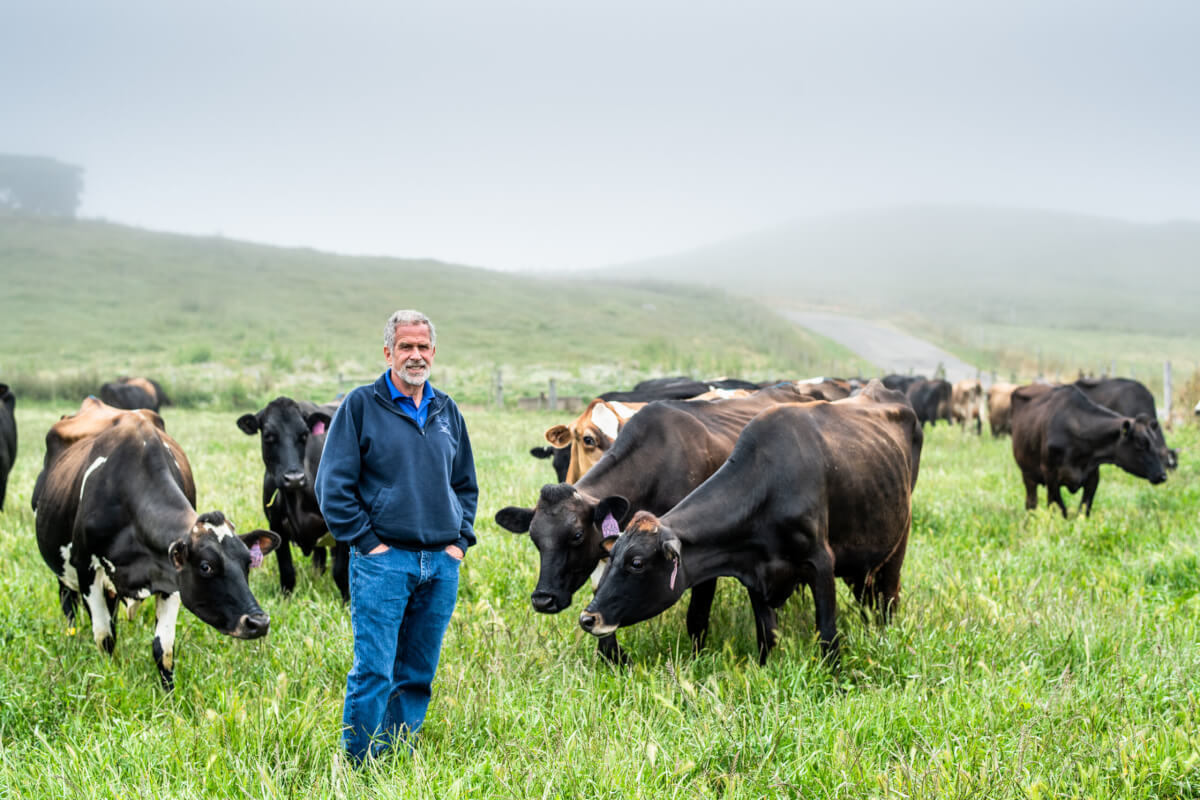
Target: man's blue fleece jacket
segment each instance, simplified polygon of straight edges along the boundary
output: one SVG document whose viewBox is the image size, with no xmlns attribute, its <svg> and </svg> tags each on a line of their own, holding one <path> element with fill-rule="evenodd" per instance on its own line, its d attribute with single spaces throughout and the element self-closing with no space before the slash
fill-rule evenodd
<svg viewBox="0 0 1200 800">
<path fill-rule="evenodd" d="M 381 543 L 407 550 L 437 550 L 455 543 L 464 551 L 477 541 L 473 530 L 478 494 L 473 455 L 464 419 L 453 399 L 426 382 L 424 391 L 433 394 L 424 428 L 393 403 L 386 382 L 390 379 L 386 371 L 374 384 L 357 387 L 345 397 L 330 425 L 314 487 L 322 513 L 332 535 L 366 553 Z"/>
</svg>

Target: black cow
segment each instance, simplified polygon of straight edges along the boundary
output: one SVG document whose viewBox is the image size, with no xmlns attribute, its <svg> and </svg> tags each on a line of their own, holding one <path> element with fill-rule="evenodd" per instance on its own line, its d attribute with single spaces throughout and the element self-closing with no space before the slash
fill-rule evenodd
<svg viewBox="0 0 1200 800">
<path fill-rule="evenodd" d="M 15 419 L 15 398 L 7 384 L 0 383 L 0 512 L 4 507 L 8 477 L 15 460 L 17 449 L 17 431 Z"/>
<path fill-rule="evenodd" d="M 907 393 L 908 388 L 915 382 L 927 380 L 924 375 L 912 375 L 890 374 L 880 379 L 884 386 L 889 389 L 903 393 Z"/>
<path fill-rule="evenodd" d="M 861 395 L 834 402 L 786 404 L 763 411 L 745 427 L 725 465 L 660 519 L 650 512 L 638 512 L 612 547 L 610 565 L 593 599 L 580 618 L 581 626 L 598 637 L 651 617 L 671 606 L 686 588 L 722 576 L 736 577 L 748 589 L 754 611 L 760 664 L 765 662 L 775 639 L 776 611 L 802 582 L 812 589 L 819 638 L 829 659 L 837 658 L 835 577 L 844 578 L 861 604 L 874 606 L 886 621 L 896 600 L 911 521 L 911 493 L 917 478 L 923 433 L 913 409 L 875 381 Z"/>
<path fill-rule="evenodd" d="M 937 379 L 919 379 L 909 384 L 906 391 L 907 398 L 921 423 L 935 425 L 938 420 L 945 420 L 948 424 L 952 424 L 952 386 L 948 381 Z"/>
<path fill-rule="evenodd" d="M 245 414 L 237 420 L 238 427 L 249 436 L 261 433 L 262 456 L 265 466 L 263 485 L 263 508 L 269 527 L 280 535 L 282 543 L 277 552 L 280 583 L 283 593 L 290 593 L 295 587 L 295 573 L 289 543 L 294 541 L 311 561 L 319 573 L 323 573 L 326 565 L 326 547 L 332 547 L 334 555 L 333 578 L 345 602 L 349 600 L 348 568 L 349 564 L 349 546 L 334 540 L 321 514 L 314 491 L 314 484 L 323 449 L 327 429 L 338 404 L 318 405 L 285 397 L 278 397 L 256 414 Z"/>
<path fill-rule="evenodd" d="M 1081 507 L 1089 516 L 1099 479 L 1099 465 L 1111 463 L 1156 485 L 1167 479 L 1158 448 L 1157 420 L 1142 414 L 1131 419 L 1093 402 L 1075 385 L 1055 386 L 1034 384 L 1016 389 L 1012 394 L 1011 422 L 1013 454 L 1022 474 L 1026 490 L 1026 509 L 1037 508 L 1037 485 L 1047 485 L 1048 505 L 1058 505 L 1065 518 L 1067 513 L 1060 491 L 1063 486 L 1073 493 L 1083 488 Z"/>
<path fill-rule="evenodd" d="M 172 405 L 163 388 L 156 381 L 142 377 L 121 377 L 116 381 L 103 384 L 100 389 L 99 397 L 102 402 L 115 408 L 132 410 L 139 409 L 148 409 L 158 412 L 162 406 Z"/>
<path fill-rule="evenodd" d="M 181 603 L 206 623 L 228 635 L 249 640 L 268 634 L 269 621 L 248 586 L 248 570 L 279 544 L 279 536 L 263 529 L 237 536 L 232 523 L 218 511 L 196 515 L 195 488 L 188 460 L 176 442 L 165 433 L 160 416 L 147 410 L 121 411 L 88 397 L 78 413 L 54 424 L 47 434 L 44 468 L 37 480 L 32 498 L 39 551 L 58 579 L 61 608 L 73 633 L 80 594 L 91 618 L 94 641 L 110 655 L 115 647 L 115 609 L 119 601 L 133 603 L 156 596 L 156 626 L 152 650 L 164 690 L 173 688 L 175 624 Z"/>
<path fill-rule="evenodd" d="M 1125 417 L 1136 417 L 1140 414 L 1156 420 L 1157 414 L 1154 397 L 1148 388 L 1136 380 L 1124 378 L 1082 378 L 1073 383 L 1092 401 Z M 1176 469 L 1178 465 L 1178 451 L 1168 448 L 1161 427 L 1155 426 L 1155 430 L 1159 443 L 1159 455 L 1168 469 Z"/>
<path fill-rule="evenodd" d="M 665 513 L 723 464 L 743 427 L 760 411 L 775 404 L 807 399 L 793 384 L 783 384 L 747 397 L 701 402 L 672 400 L 651 403 L 631 418 L 613 446 L 576 484 L 544 485 L 536 508 L 506 507 L 495 514 L 497 524 L 515 533 L 529 532 L 541 555 L 538 584 L 530 599 L 535 609 L 544 613 L 557 613 L 570 605 L 573 593 L 597 572 L 599 563 L 607 558 L 606 537 L 615 534 L 620 521 L 630 513 L 643 510 Z M 698 647 L 705 636 L 716 580 L 694 587 L 688 615 L 688 630 Z M 607 659 L 621 658 L 615 635 L 601 638 L 599 649 Z"/>
<path fill-rule="evenodd" d="M 558 482 L 565 482 L 570 463 L 571 447 L 554 447 L 550 445 L 530 448 L 530 454 L 539 459 L 550 459 Z"/>
</svg>

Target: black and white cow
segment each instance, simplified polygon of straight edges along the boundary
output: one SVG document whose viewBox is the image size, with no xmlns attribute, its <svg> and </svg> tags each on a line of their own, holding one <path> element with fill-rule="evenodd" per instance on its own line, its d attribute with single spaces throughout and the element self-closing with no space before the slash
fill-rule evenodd
<svg viewBox="0 0 1200 800">
<path fill-rule="evenodd" d="M 32 496 L 39 552 L 58 579 L 61 609 L 73 631 L 79 597 L 83 596 L 97 646 L 111 654 L 115 646 L 115 612 L 118 602 L 134 603 L 156 597 L 156 626 L 152 649 L 163 687 L 169 691 L 174 685 L 174 645 L 177 616 L 181 605 L 224 634 L 248 640 L 266 635 L 271 621 L 253 596 L 248 583 L 248 570 L 279 544 L 279 536 L 263 529 L 237 536 L 233 525 L 219 510 L 198 515 L 195 510 L 195 489 L 190 466 L 178 444 L 165 432 L 160 416 L 148 410 L 122 411 L 88 397 L 78 413 L 54 424 L 47 433 L 45 462 Z"/>
<path fill-rule="evenodd" d="M 311 556 L 314 567 L 322 573 L 326 565 L 326 547 L 333 547 L 333 578 L 345 602 L 349 600 L 348 568 L 349 564 L 349 547 L 333 539 L 320 511 L 315 494 L 314 485 L 328 426 L 338 404 L 318 405 L 279 396 L 258 413 L 242 415 L 237 421 L 238 427 L 248 435 L 261 434 L 262 457 L 265 465 L 263 484 L 263 507 L 269 528 L 280 535 L 282 542 L 277 552 L 281 589 L 289 594 L 295 587 L 295 572 L 289 543 L 294 542 L 306 556 Z"/>
</svg>

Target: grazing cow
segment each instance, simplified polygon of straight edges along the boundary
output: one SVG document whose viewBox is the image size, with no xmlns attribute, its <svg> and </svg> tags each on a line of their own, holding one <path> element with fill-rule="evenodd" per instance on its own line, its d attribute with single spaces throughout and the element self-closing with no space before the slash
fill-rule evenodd
<svg viewBox="0 0 1200 800">
<path fill-rule="evenodd" d="M 267 635 L 270 623 L 248 586 L 248 570 L 279 544 L 279 536 L 265 529 L 237 536 L 232 523 L 218 511 L 197 515 L 191 467 L 179 445 L 166 433 L 156 412 L 118 410 L 88 397 L 79 412 L 54 424 L 47 433 L 44 469 L 37 479 L 32 500 L 39 551 L 58 579 L 61 608 L 73 633 L 80 594 L 91 618 L 94 641 L 110 655 L 115 647 L 115 609 L 119 601 L 133 603 L 156 596 L 156 621 L 152 651 L 164 690 L 173 688 L 175 624 L 181 604 L 222 633 L 247 640 Z"/>
<path fill-rule="evenodd" d="M 736 577 L 747 587 L 755 614 L 760 664 L 765 662 L 775 639 L 776 611 L 802 582 L 812 589 L 819 638 L 829 659 L 837 658 L 835 577 L 844 578 L 862 604 L 876 607 L 885 622 L 897 598 L 911 519 L 911 492 L 917 478 L 923 433 L 912 407 L 875 381 L 859 395 L 841 401 L 785 404 L 763 411 L 744 428 L 726 464 L 661 518 L 647 511 L 637 513 L 611 549 L 611 563 L 592 601 L 580 617 L 581 627 L 598 637 L 656 615 L 675 603 L 685 588 L 723 576 Z"/>
<path fill-rule="evenodd" d="M 651 403 L 631 419 L 612 450 L 576 483 L 545 484 L 535 508 L 506 507 L 495 514 L 497 524 L 515 533 L 530 533 L 541 559 L 538 584 L 530 599 L 534 609 L 544 613 L 557 613 L 570 605 L 572 596 L 591 576 L 598 577 L 598 564 L 607 558 L 605 539 L 616 534 L 618 524 L 630 513 L 644 510 L 665 513 L 718 468 L 726 459 L 743 427 L 761 410 L 779 403 L 807 399 L 794 384 L 784 384 L 741 398 L 703 402 L 672 400 Z M 688 629 L 697 646 L 703 641 L 716 582 L 712 581 L 694 587 L 688 615 Z M 614 635 L 600 639 L 599 650 L 608 659 L 619 660 L 621 655 Z"/>
<path fill-rule="evenodd" d="M 981 412 L 983 390 L 980 381 L 973 379 L 966 379 L 954 383 L 952 387 L 951 422 L 958 422 L 965 431 L 968 422 L 973 421 L 976 435 L 981 434 L 982 425 Z"/>
<path fill-rule="evenodd" d="M 920 379 L 911 383 L 906 390 L 906 396 L 922 425 L 926 424 L 935 425 L 938 420 L 944 420 L 950 423 L 952 419 L 951 413 L 952 385 L 944 380 L 936 379 L 930 380 Z"/>
<path fill-rule="evenodd" d="M 242 415 L 237 421 L 238 427 L 248 435 L 261 434 L 262 457 L 265 467 L 263 482 L 263 509 L 270 529 L 278 533 L 282 541 L 277 553 L 281 590 L 290 594 L 295 587 L 295 574 L 290 547 L 292 541 L 308 556 L 319 573 L 323 573 L 326 566 L 326 547 L 332 547 L 334 555 L 333 577 L 344 602 L 349 601 L 349 545 L 334 541 L 320 511 L 314 489 L 315 478 L 322 454 L 328 426 L 338 404 L 318 405 L 279 396 L 258 413 Z"/>
<path fill-rule="evenodd" d="M 1124 378 L 1081 378 L 1073 384 L 1094 402 L 1126 417 L 1136 417 L 1141 413 L 1152 419 L 1157 419 L 1157 412 L 1153 395 L 1146 386 L 1135 380 Z M 1176 469 L 1178 465 L 1178 452 L 1167 447 L 1162 429 L 1156 425 L 1155 430 L 1158 440 L 1160 457 L 1168 469 Z"/>
<path fill-rule="evenodd" d="M 1063 486 L 1072 494 L 1083 487 L 1081 507 L 1089 517 L 1099 478 L 1099 465 L 1111 462 L 1128 472 L 1156 484 L 1166 481 L 1166 473 L 1159 455 L 1156 420 L 1143 414 L 1133 418 L 1123 416 L 1093 402 L 1075 385 L 1055 386 L 1033 384 L 1019 388 L 1012 393 L 1012 443 L 1014 457 L 1022 473 L 1026 491 L 1026 509 L 1037 508 L 1037 485 L 1047 486 L 1048 505 L 1058 505 L 1065 518 L 1067 513 L 1060 491 Z"/>
<path fill-rule="evenodd" d="M 0 512 L 4 507 L 8 476 L 15 460 L 17 449 L 17 431 L 14 412 L 15 406 L 15 398 L 7 384 L 0 383 Z"/>
<path fill-rule="evenodd" d="M 157 412 L 163 406 L 172 404 L 163 389 L 156 381 L 142 377 L 121 377 L 116 381 L 103 384 L 99 393 L 100 400 L 106 404 L 119 409 L 149 409 Z"/>
<path fill-rule="evenodd" d="M 987 394 L 987 410 L 992 436 L 996 438 L 1005 433 L 1011 433 L 1010 415 L 1011 409 L 1011 394 L 1017 387 L 1016 383 L 996 382 L 989 387 Z"/>
</svg>

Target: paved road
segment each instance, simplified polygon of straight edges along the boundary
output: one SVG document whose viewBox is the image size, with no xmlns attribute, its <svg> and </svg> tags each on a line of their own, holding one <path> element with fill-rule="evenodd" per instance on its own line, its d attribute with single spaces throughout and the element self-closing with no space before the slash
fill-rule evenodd
<svg viewBox="0 0 1200 800">
<path fill-rule="evenodd" d="M 926 341 L 865 320 L 830 313 L 799 311 L 785 311 L 781 314 L 791 321 L 839 343 L 889 373 L 933 375 L 940 362 L 944 367 L 947 380 L 952 382 L 980 375 L 976 368 Z"/>
</svg>

